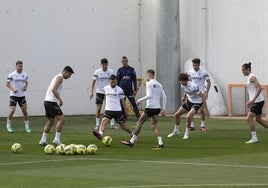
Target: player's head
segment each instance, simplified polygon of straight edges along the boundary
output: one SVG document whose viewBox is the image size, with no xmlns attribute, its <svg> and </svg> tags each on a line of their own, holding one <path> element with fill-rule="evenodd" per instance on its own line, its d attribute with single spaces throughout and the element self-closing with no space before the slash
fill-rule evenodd
<svg viewBox="0 0 268 188">
<path fill-rule="evenodd" d="M 194 70 L 197 71 L 200 69 L 200 62 L 201 62 L 199 58 L 195 58 L 193 59 L 192 60 L 192 65 Z"/>
<path fill-rule="evenodd" d="M 189 78 L 188 74 L 184 73 L 181 73 L 179 76 L 179 80 L 181 85 L 186 86 L 188 82 Z"/>
<path fill-rule="evenodd" d="M 66 68 L 65 66 L 62 72 L 63 78 L 66 79 L 70 78 L 73 73 L 74 75 L 74 72 L 72 68 L 70 66 L 66 66 Z"/>
<path fill-rule="evenodd" d="M 19 73 L 21 73 L 23 69 L 23 62 L 21 60 L 17 60 L 19 61 L 16 61 L 16 71 Z"/>
<path fill-rule="evenodd" d="M 148 81 L 154 78 L 155 74 L 155 71 L 152 69 L 148 69 L 146 72 L 146 77 Z"/>
<path fill-rule="evenodd" d="M 247 63 L 246 63 L 242 65 L 242 72 L 244 76 L 248 76 L 251 72 L 251 62 Z"/>
<path fill-rule="evenodd" d="M 104 59 L 101 59 L 101 66 L 103 71 L 106 71 L 108 68 L 108 60 L 106 58 L 102 58 Z"/>
<path fill-rule="evenodd" d="M 128 58 L 125 56 L 123 56 L 121 60 L 123 67 L 127 67 L 128 65 Z"/>
<path fill-rule="evenodd" d="M 109 79 L 110 83 L 110 85 L 112 88 L 116 87 L 117 83 L 117 77 L 113 74 L 112 74 Z"/>
</svg>

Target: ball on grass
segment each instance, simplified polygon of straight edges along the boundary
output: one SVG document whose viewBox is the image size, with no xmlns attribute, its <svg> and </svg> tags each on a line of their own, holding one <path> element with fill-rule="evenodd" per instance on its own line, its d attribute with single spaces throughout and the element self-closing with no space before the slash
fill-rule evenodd
<svg viewBox="0 0 268 188">
<path fill-rule="evenodd" d="M 90 144 L 87 148 L 87 150 L 88 154 L 93 155 L 97 152 L 98 149 L 96 145 L 92 144 Z"/>
<path fill-rule="evenodd" d="M 11 146 L 11 150 L 12 152 L 17 154 L 22 152 L 22 145 L 19 143 L 15 143 Z"/>
<path fill-rule="evenodd" d="M 109 136 L 104 136 L 102 140 L 103 145 L 106 146 L 111 146 L 113 139 Z"/>
</svg>

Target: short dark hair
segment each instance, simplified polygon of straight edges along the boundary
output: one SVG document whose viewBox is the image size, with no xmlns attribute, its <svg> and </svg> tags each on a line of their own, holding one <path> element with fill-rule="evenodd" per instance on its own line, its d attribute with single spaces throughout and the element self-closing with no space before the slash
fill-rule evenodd
<svg viewBox="0 0 268 188">
<path fill-rule="evenodd" d="M 250 69 L 251 71 L 251 62 L 247 63 L 246 63 L 241 66 L 246 69 Z"/>
<path fill-rule="evenodd" d="M 200 65 L 200 61 L 201 62 L 199 58 L 194 58 L 193 60 L 192 58 L 192 63 Z"/>
<path fill-rule="evenodd" d="M 101 64 L 108 64 L 108 60 L 106 58 L 102 58 L 101 60 Z"/>
<path fill-rule="evenodd" d="M 155 75 L 155 71 L 153 69 L 149 69 L 145 72 L 148 73 L 149 73 L 153 75 L 154 76 Z"/>
<path fill-rule="evenodd" d="M 189 78 L 188 74 L 184 73 L 182 73 L 180 74 L 178 79 L 180 80 L 178 81 L 188 81 L 189 79 Z"/>
<path fill-rule="evenodd" d="M 20 65 L 24 63 L 20 60 L 17 60 L 16 63 L 16 65 Z"/>
<path fill-rule="evenodd" d="M 122 61 L 123 59 L 128 61 L 128 58 L 126 56 L 122 56 Z"/>
<path fill-rule="evenodd" d="M 117 80 L 117 79 L 116 75 L 112 74 L 109 79 L 110 80 Z"/>
<path fill-rule="evenodd" d="M 67 67 L 64 67 L 63 71 L 64 71 L 74 74 L 74 73 L 73 69 L 69 66 L 65 66 Z"/>
</svg>

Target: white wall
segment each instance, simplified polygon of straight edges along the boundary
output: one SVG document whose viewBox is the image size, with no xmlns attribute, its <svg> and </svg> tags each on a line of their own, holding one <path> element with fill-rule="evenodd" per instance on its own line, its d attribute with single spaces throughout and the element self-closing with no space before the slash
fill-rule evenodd
<svg viewBox="0 0 268 188">
<path fill-rule="evenodd" d="M 24 61 L 24 69 L 29 75 L 29 88 L 27 93 L 27 97 L 30 115 L 44 115 L 43 101 L 48 84 L 54 75 L 60 72 L 65 65 L 69 65 L 74 68 L 75 73 L 71 79 L 64 82 L 64 89 L 62 95 L 64 103 L 63 111 L 67 114 L 93 114 L 95 111 L 95 105 L 94 100 L 89 101 L 89 86 L 93 72 L 99 67 L 99 60 L 104 57 L 108 58 L 111 67 L 115 70 L 121 65 L 120 60 L 122 55 L 128 56 L 131 64 L 140 72 L 138 33 L 138 1 L 134 0 L 118 0 L 114 1 L 98 0 L 59 0 L 55 1 L 51 0 L 26 0 L 22 1 L 18 0 L 0 0 L 0 21 L 1 25 L 0 44 L 0 102 L 1 106 L 0 111 L 0 116 L 6 116 L 8 109 L 9 98 L 8 89 L 4 86 L 9 72 L 14 71 L 15 67 L 15 61 L 19 59 Z M 17 115 L 21 115 L 20 111 Z"/>
</svg>

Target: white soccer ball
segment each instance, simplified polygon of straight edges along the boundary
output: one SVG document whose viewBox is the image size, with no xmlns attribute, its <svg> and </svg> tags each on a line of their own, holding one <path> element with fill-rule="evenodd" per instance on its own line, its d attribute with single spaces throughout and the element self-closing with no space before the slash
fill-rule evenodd
<svg viewBox="0 0 268 188">
<path fill-rule="evenodd" d="M 14 153 L 21 153 L 22 151 L 22 145 L 18 143 L 14 143 L 11 147 L 11 151 Z"/>
<path fill-rule="evenodd" d="M 87 149 L 86 146 L 85 146 L 81 144 L 77 145 L 76 146 L 76 153 L 79 155 L 83 155 L 87 153 Z"/>
<path fill-rule="evenodd" d="M 103 145 L 106 146 L 111 146 L 113 139 L 109 136 L 104 136 L 102 140 Z"/>
<path fill-rule="evenodd" d="M 64 150 L 66 146 L 65 144 L 61 144 L 57 146 L 56 149 L 56 154 L 65 154 L 65 150 Z"/>
<path fill-rule="evenodd" d="M 87 150 L 88 154 L 93 155 L 97 152 L 98 149 L 96 145 L 92 144 L 90 144 L 87 148 Z"/>
<path fill-rule="evenodd" d="M 65 155 L 74 155 L 75 153 L 75 149 L 73 148 L 76 148 L 72 145 L 67 145 L 64 149 Z"/>
<path fill-rule="evenodd" d="M 55 145 L 49 144 L 45 146 L 44 151 L 45 153 L 50 155 L 55 153 L 56 150 L 54 146 Z"/>
</svg>

